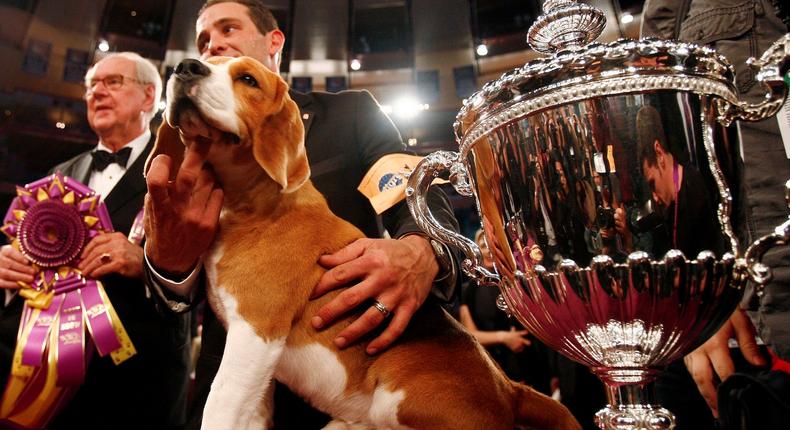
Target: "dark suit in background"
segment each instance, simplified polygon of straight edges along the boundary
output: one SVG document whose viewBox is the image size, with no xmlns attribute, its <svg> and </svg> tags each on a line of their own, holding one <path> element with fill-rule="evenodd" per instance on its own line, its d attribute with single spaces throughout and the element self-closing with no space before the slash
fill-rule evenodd
<svg viewBox="0 0 790 430">
<path fill-rule="evenodd" d="M 84 384 L 68 404 L 50 424 L 51 429 L 163 429 L 184 423 L 189 351 L 189 314 L 158 313 L 146 296 L 146 291 L 141 280 L 113 274 L 100 279 L 111 302 L 137 350 L 137 355 L 116 366 L 109 356 L 100 357 L 93 346 L 87 352 L 91 357 Z M 152 147 L 152 140 L 105 199 L 114 230 L 128 235 L 136 215 L 142 209 L 146 186 L 142 172 L 145 161 Z M 8 376 L 24 300 L 18 294 L 0 313 L 0 383 L 4 386 Z M 91 172 L 91 155 L 90 150 L 55 167 L 51 172 L 60 172 L 87 185 Z"/>
</svg>

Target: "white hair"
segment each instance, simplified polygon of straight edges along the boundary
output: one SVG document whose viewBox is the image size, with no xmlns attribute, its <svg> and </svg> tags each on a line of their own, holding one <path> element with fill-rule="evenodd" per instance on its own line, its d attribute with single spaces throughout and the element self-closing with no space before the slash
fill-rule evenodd
<svg viewBox="0 0 790 430">
<path fill-rule="evenodd" d="M 163 84 L 162 79 L 155 65 L 150 61 L 136 53 L 127 51 L 110 54 L 104 57 L 92 66 L 87 72 L 85 76 L 85 85 L 89 85 L 97 66 L 101 63 L 107 60 L 120 57 L 134 62 L 136 66 L 136 76 L 133 77 L 140 83 L 144 85 L 154 85 L 154 102 L 152 107 L 146 114 L 146 121 L 150 122 L 157 112 L 162 91 Z"/>
</svg>

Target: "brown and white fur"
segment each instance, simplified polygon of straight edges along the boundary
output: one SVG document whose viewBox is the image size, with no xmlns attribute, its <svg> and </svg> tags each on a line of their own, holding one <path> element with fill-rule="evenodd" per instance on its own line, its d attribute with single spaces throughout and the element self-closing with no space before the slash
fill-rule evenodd
<svg viewBox="0 0 790 430">
<path fill-rule="evenodd" d="M 578 425 L 565 407 L 523 385 L 508 380 L 472 336 L 438 307 L 426 303 L 414 316 L 406 332 L 391 348 L 376 356 L 368 356 L 360 344 L 339 351 L 331 340 L 361 312 L 355 313 L 319 332 L 310 327 L 309 318 L 338 291 L 309 301 L 310 294 L 325 270 L 317 263 L 319 256 L 335 251 L 363 236 L 357 228 L 331 213 L 322 195 L 311 185 L 304 143 L 304 131 L 297 106 L 289 97 L 286 83 L 252 58 L 215 58 L 205 62 L 185 60 L 168 83 L 166 121 L 159 130 L 155 154 L 164 152 L 179 160 L 184 148 L 174 127 L 192 138 L 213 140 L 207 157 L 225 193 L 218 234 L 204 261 L 208 280 L 209 303 L 228 331 L 227 343 L 203 413 L 204 429 L 240 429 L 269 428 L 272 415 L 272 378 L 276 378 L 333 419 L 326 429 L 512 429 L 514 425 L 544 429 L 578 429 Z"/>
</svg>

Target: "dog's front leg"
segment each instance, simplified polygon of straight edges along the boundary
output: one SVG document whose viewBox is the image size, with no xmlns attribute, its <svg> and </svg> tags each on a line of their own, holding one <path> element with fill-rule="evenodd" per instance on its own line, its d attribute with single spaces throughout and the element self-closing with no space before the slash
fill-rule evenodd
<svg viewBox="0 0 790 430">
<path fill-rule="evenodd" d="M 227 340 L 221 364 L 213 382 L 203 413 L 202 429 L 209 430 L 240 429 L 266 429 L 271 427 L 273 386 L 272 377 L 278 361 L 284 349 L 285 339 L 265 340 L 258 336 L 250 325 L 245 320 L 237 320 L 229 323 Z"/>
</svg>

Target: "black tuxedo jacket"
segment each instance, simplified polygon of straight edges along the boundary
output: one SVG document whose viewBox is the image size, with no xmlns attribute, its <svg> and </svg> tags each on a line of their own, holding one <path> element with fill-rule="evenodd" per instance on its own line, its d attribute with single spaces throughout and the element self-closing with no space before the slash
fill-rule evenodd
<svg viewBox="0 0 790 430">
<path fill-rule="evenodd" d="M 381 112 L 378 104 L 367 91 L 347 91 L 335 94 L 325 93 L 301 93 L 290 90 L 290 96 L 299 106 L 305 128 L 306 149 L 311 169 L 311 181 L 326 198 L 331 209 L 335 214 L 357 226 L 369 237 L 381 237 L 381 232 L 375 212 L 367 198 L 356 189 L 371 166 L 384 155 L 406 152 L 400 134 L 389 118 Z M 187 428 L 199 430 L 204 405 L 221 360 L 227 334 L 207 305 L 204 311 L 202 345 L 196 368 L 196 385 Z M 275 391 L 275 429 L 304 429 L 321 428 L 328 422 L 328 418 L 305 404 L 297 398 L 284 386 L 278 384 Z M 394 239 L 411 232 L 422 232 L 412 218 L 404 201 L 383 213 L 381 219 L 384 227 Z M 459 231 L 447 196 L 434 187 L 428 196 L 428 202 L 435 217 L 446 227 Z M 453 294 L 452 287 L 436 295 L 445 296 Z"/>
<path fill-rule="evenodd" d="M 163 429 L 182 424 L 185 418 L 186 391 L 188 380 L 189 334 L 189 315 L 159 314 L 148 298 L 142 281 L 113 274 L 100 279 L 137 351 L 136 355 L 116 367 L 109 356 L 100 357 L 94 348 L 88 352 L 91 356 L 84 383 L 75 396 L 51 423 L 51 428 L 80 429 L 132 428 Z M 115 231 L 128 234 L 135 217 L 142 207 L 147 187 L 142 173 L 145 160 L 153 145 L 153 139 L 105 199 L 108 211 Z M 0 320 L 2 383 L 7 379 L 23 302 L 18 295 L 3 311 Z M 86 152 L 52 169 L 87 184 L 90 177 L 91 154 Z"/>
</svg>

